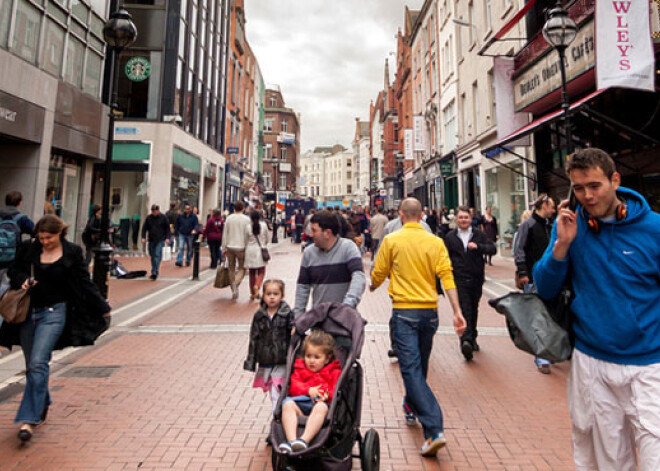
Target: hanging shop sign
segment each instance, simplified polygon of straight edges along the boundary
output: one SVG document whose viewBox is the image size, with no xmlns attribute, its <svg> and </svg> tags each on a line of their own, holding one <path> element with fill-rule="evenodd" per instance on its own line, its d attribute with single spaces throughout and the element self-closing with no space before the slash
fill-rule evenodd
<svg viewBox="0 0 660 471">
<path fill-rule="evenodd" d="M 655 64 L 650 25 L 650 11 L 648 2 L 640 1 L 601 1 L 596 3 L 597 38 L 596 45 L 596 60 L 597 88 L 602 89 L 610 87 L 623 87 L 650 91 L 654 91 L 655 81 Z"/>
<path fill-rule="evenodd" d="M 519 111 L 557 89 L 561 88 L 561 73 L 558 53 L 552 48 L 535 64 L 514 80 L 514 105 L 515 111 Z M 591 20 L 579 30 L 574 40 L 565 52 L 566 78 L 568 82 L 595 67 L 594 28 L 594 21 Z"/>
<path fill-rule="evenodd" d="M 424 116 L 414 116 L 414 151 L 424 151 Z"/>
<path fill-rule="evenodd" d="M 454 174 L 454 170 L 453 161 L 449 160 L 450 161 L 444 161 L 440 162 L 440 172 L 442 177 L 449 177 L 453 175 Z"/>
<path fill-rule="evenodd" d="M 413 160 L 414 156 L 413 151 L 413 129 L 404 129 L 404 150 L 405 160 Z"/>
<path fill-rule="evenodd" d="M 142 57 L 137 56 L 129 59 L 126 64 L 125 68 L 125 72 L 128 79 L 135 82 L 141 82 L 147 79 L 151 74 L 151 65 L 146 57 Z"/>
</svg>

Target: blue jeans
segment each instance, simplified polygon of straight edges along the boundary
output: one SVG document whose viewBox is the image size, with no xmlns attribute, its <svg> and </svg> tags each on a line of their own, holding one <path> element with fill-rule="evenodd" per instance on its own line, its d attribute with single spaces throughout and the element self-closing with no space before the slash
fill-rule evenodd
<svg viewBox="0 0 660 471">
<path fill-rule="evenodd" d="M 148 242 L 148 248 L 151 259 L 151 273 L 157 276 L 159 273 L 159 269 L 162 259 L 162 253 L 164 245 L 164 240 L 156 242 Z"/>
<path fill-rule="evenodd" d="M 178 237 L 179 251 L 177 257 L 177 263 L 182 264 L 183 260 L 184 250 L 186 250 L 186 264 L 189 265 L 191 261 L 192 257 L 192 244 L 194 235 L 187 235 L 179 234 Z"/>
<path fill-rule="evenodd" d="M 402 376 L 406 392 L 405 401 L 418 418 L 423 427 L 424 437 L 428 438 L 437 433 L 443 432 L 443 417 L 441 408 L 426 381 L 428 370 L 428 363 L 433 343 L 433 339 L 438 327 L 437 309 L 393 309 L 392 320 L 394 345 L 398 355 L 399 368 Z"/>
<path fill-rule="evenodd" d="M 15 423 L 23 423 L 36 424 L 40 423 L 42 412 L 52 401 L 48 390 L 49 372 L 49 363 L 54 349 L 64 329 L 66 318 L 66 303 L 59 303 L 47 308 L 32 309 L 25 322 L 21 324 L 19 333 L 21 346 L 25 357 L 27 375 L 27 382 L 19 409 L 15 419 Z"/>
</svg>

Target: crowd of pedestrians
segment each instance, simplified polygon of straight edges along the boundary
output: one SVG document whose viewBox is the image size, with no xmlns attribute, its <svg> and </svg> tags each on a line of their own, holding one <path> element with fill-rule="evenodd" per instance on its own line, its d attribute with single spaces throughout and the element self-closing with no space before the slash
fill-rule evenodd
<svg viewBox="0 0 660 471">
<path fill-rule="evenodd" d="M 233 202 L 230 216 L 215 210 L 201 226 L 194 207 L 186 203 L 181 213 L 173 203 L 165 215 L 155 203 L 140 232 L 151 258 L 151 279 L 158 279 L 163 250 L 178 242 L 177 267 L 191 264 L 193 241 L 201 236 L 208 244 L 212 269 L 227 270 L 232 301 L 237 301 L 240 286 L 248 270 L 250 300 L 259 302 L 252 320 L 245 369 L 254 372 L 253 386 L 269 393 L 274 412 L 280 398 L 286 441 L 277 446 L 285 453 L 296 453 L 308 448 L 326 418 L 341 369 L 334 356 L 334 338 L 316 330 L 307 337 L 287 383 L 286 357 L 295 321 L 311 307 L 330 302 L 358 308 L 367 284 L 366 264 L 371 266 L 369 289 L 374 291 L 387 281 L 392 307 L 390 320 L 391 356 L 397 358 L 405 392 L 400 406 L 407 424 L 420 423 L 425 437 L 419 453 L 432 457 L 447 443 L 442 407 L 427 382 L 434 336 L 438 328 L 438 296 L 444 294 L 449 302 L 460 352 L 468 362 L 481 350 L 478 340 L 478 309 L 488 266 L 496 252 L 500 229 L 490 206 L 481 215 L 469 207 L 436 210 L 424 208 L 416 198 L 406 198 L 395 211 L 356 205 L 348 209 L 294 210 L 289 221 L 293 242 L 303 244 L 293 309 L 284 300 L 285 282 L 267 277 L 269 231 L 273 230 L 260 205 L 246 208 L 242 201 Z M 567 382 L 575 464 L 578 469 L 660 469 L 660 313 L 660 218 L 639 193 L 620 186 L 621 179 L 610 156 L 599 149 L 584 149 L 572 155 L 566 167 L 574 200 L 558 202 L 542 192 L 522 219 L 513 240 L 516 285 L 526 293 L 537 293 L 542 299 L 553 300 L 567 284 L 572 288 L 571 316 L 575 345 Z M 8 193 L 0 213 L 0 296 L 9 290 L 24 291 L 31 302 L 21 323 L 0 323 L 0 346 L 21 345 L 26 363 L 26 385 L 15 420 L 19 424 L 18 437 L 25 442 L 32 438 L 34 428 L 45 421 L 51 401 L 48 388 L 49 364 L 54 348 L 89 345 L 108 327 L 111 308 L 89 278 L 90 251 L 100 238 L 101 206 L 93 206 L 83 239 L 88 253 L 67 240 L 67 226 L 56 216 L 48 213 L 35 224 L 20 211 L 22 194 L 15 191 Z M 540 373 L 551 373 L 551 362 L 537 357 L 534 361 Z M 297 430 L 300 415 L 308 415 L 302 435 Z M 287 397 L 279 398 L 284 384 L 291 384 Z"/>
</svg>

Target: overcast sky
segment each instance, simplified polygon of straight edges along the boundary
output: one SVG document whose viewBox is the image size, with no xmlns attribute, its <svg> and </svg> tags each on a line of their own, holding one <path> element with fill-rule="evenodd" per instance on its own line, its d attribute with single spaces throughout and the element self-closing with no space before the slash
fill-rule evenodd
<svg viewBox="0 0 660 471">
<path fill-rule="evenodd" d="M 355 117 L 368 122 L 370 101 L 375 100 L 384 83 L 384 60 L 389 57 L 390 67 L 390 80 L 394 80 L 395 56 L 388 53 L 396 51 L 396 34 L 399 28 L 403 29 L 405 2 L 395 0 L 245 0 L 246 32 L 248 40 L 258 60 L 266 84 L 276 84 L 280 86 L 286 105 L 301 113 L 301 152 L 317 146 L 341 144 L 350 149 L 355 127 Z M 420 8 L 424 0 L 410 0 L 407 4 L 412 9 Z"/>
</svg>

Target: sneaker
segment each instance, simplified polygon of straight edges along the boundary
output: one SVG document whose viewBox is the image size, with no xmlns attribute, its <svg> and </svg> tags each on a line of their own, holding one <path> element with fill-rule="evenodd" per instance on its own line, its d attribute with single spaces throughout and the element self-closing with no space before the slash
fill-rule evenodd
<svg viewBox="0 0 660 471">
<path fill-rule="evenodd" d="M 412 410 L 409 406 L 404 400 L 402 404 L 403 411 L 405 420 L 407 425 L 411 426 L 415 424 L 416 420 L 416 416 Z"/>
<path fill-rule="evenodd" d="M 309 446 L 309 444 L 304 440 L 300 438 L 289 443 L 293 452 L 298 452 L 306 450 Z"/>
<path fill-rule="evenodd" d="M 293 452 L 290 442 L 285 442 L 279 445 L 279 449 L 282 454 L 289 454 Z"/>
<path fill-rule="evenodd" d="M 467 341 L 463 341 L 461 345 L 461 351 L 466 361 L 471 361 L 473 358 L 473 346 L 471 342 Z"/>
<path fill-rule="evenodd" d="M 183 265 L 182 262 L 175 262 L 175 266 L 180 267 L 184 266 Z"/>
<path fill-rule="evenodd" d="M 446 445 L 446 439 L 444 433 L 441 432 L 434 435 L 425 441 L 420 449 L 420 455 L 427 457 L 431 457 L 436 455 L 438 451 Z"/>
</svg>

